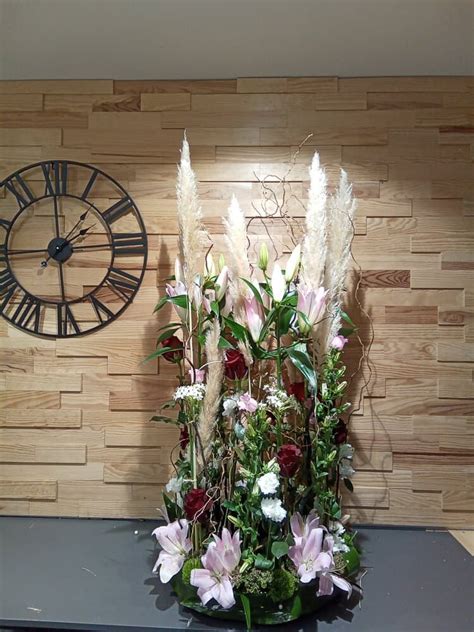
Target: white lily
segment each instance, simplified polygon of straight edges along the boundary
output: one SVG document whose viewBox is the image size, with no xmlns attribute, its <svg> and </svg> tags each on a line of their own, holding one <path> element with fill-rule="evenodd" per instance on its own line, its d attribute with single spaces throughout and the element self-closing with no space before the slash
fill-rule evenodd
<svg viewBox="0 0 474 632">
<path fill-rule="evenodd" d="M 224 296 L 227 289 L 229 277 L 229 271 L 228 267 L 224 265 L 222 269 L 219 274 L 218 278 L 216 280 L 216 300 L 219 302 Z"/>
<path fill-rule="evenodd" d="M 280 303 L 285 295 L 286 289 L 286 283 L 285 278 L 278 263 L 275 263 L 274 266 L 271 279 L 271 285 L 273 296 L 275 302 Z"/>
<path fill-rule="evenodd" d="M 301 257 L 301 246 L 299 243 L 294 249 L 291 254 L 287 262 L 285 269 L 285 280 L 289 283 L 293 281 L 297 274 L 299 268 Z"/>
</svg>

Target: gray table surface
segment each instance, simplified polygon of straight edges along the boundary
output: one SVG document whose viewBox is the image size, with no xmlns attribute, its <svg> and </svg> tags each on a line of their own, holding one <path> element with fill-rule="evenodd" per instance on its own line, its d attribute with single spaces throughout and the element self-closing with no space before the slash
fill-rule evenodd
<svg viewBox="0 0 474 632">
<path fill-rule="evenodd" d="M 1 517 L 0 522 L 0 624 L 4 630 L 14 627 L 101 631 L 153 630 L 228 631 L 244 631 L 244 625 L 217 622 L 180 607 L 169 586 L 163 586 L 150 571 L 158 551 L 149 533 L 158 524 L 151 521 L 132 521 Z M 472 632 L 474 628 L 474 558 L 446 532 L 400 529 L 360 528 L 359 542 L 364 552 L 363 560 L 368 572 L 363 579 L 364 595 L 362 601 L 352 600 L 328 606 L 317 615 L 304 618 L 297 622 L 277 627 L 287 632 L 338 632 L 342 630 L 357 632 Z"/>
</svg>

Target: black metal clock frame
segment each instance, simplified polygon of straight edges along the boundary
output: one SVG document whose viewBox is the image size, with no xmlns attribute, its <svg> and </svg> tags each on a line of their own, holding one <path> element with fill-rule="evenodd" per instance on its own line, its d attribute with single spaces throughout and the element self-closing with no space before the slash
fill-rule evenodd
<svg viewBox="0 0 474 632">
<path fill-rule="evenodd" d="M 0 191 L 5 188 L 15 196 L 19 209 L 12 220 L 0 219 L 0 227 L 6 230 L 4 243 L 0 245 L 0 314 L 13 325 L 28 333 L 45 338 L 65 338 L 87 335 L 104 327 L 118 318 L 133 301 L 141 285 L 146 269 L 148 250 L 147 237 L 144 223 L 137 206 L 131 197 L 118 181 L 97 167 L 71 160 L 51 160 L 33 163 L 19 169 L 0 182 Z M 110 240 L 111 258 L 104 277 L 99 285 L 79 298 L 66 300 L 53 301 L 36 297 L 22 286 L 15 276 L 9 261 L 8 242 L 13 226 L 21 214 L 33 204 L 45 199 L 53 199 L 55 204 L 57 199 L 64 197 L 75 199 L 88 205 L 87 212 L 92 209 L 102 221 Z M 100 211 L 95 204 L 87 198 L 96 181 L 101 175 L 123 194 L 121 198 L 104 211 Z M 93 171 L 81 196 L 67 192 L 67 177 L 69 165 Z M 87 301 L 91 303 L 99 323 L 95 326 L 82 331 L 69 306 Z M 58 260 L 62 278 L 61 255 L 66 261 L 66 247 L 73 251 L 67 238 L 60 238 L 57 221 L 58 215 L 55 211 L 56 236 L 44 250 L 49 257 Z M 141 274 L 137 277 L 115 266 L 116 257 L 123 255 L 143 255 Z M 127 213 L 131 208 L 141 233 L 114 233 L 110 224 Z M 42 171 L 45 181 L 45 195 L 36 196 L 22 177 L 23 173 L 39 167 Z M 56 307 L 58 331 L 54 334 L 40 331 L 41 305 Z M 107 285 L 125 304 L 115 313 L 93 295 Z M 11 317 L 5 314 L 5 310 L 18 288 L 24 294 Z M 26 327 L 33 321 L 33 330 Z M 67 333 L 70 325 L 74 333 Z M 52 245 L 55 240 L 57 245 Z"/>
</svg>

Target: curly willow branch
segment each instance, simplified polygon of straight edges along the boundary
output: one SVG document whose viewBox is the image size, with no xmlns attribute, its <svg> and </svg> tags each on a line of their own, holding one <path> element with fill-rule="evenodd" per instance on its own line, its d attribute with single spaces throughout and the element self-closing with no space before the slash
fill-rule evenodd
<svg viewBox="0 0 474 632">
<path fill-rule="evenodd" d="M 293 153 L 286 173 L 282 176 L 268 174 L 262 178 L 254 174 L 262 189 L 262 200 L 259 207 L 252 201 L 252 208 L 258 214 L 247 221 L 247 231 L 254 222 L 259 221 L 263 227 L 270 242 L 276 260 L 281 254 L 271 234 L 268 222 L 274 219 L 280 220 L 285 227 L 292 242 L 296 245 L 304 231 L 304 216 L 306 212 L 306 207 L 302 201 L 292 190 L 291 184 L 288 180 L 296 164 L 298 158 L 303 148 L 313 136 L 312 132 L 306 136 Z M 366 318 L 370 332 L 369 341 L 365 343 L 357 331 L 356 337 L 362 352 L 356 367 L 349 377 L 348 382 L 349 389 L 355 377 L 361 373 L 363 378 L 358 394 L 357 406 L 353 407 L 348 417 L 348 423 L 354 414 L 361 410 L 363 399 L 368 390 L 374 374 L 370 353 L 375 337 L 372 318 L 364 307 L 360 297 L 362 278 L 362 268 L 354 256 L 352 245 L 355 233 L 355 227 L 351 218 L 353 233 L 350 248 L 350 256 L 356 268 L 358 276 L 353 298 L 360 313 Z M 302 207 L 302 218 L 291 216 L 288 207 L 290 201 L 294 201 Z M 251 247 L 250 238 L 248 237 L 249 251 Z M 364 368 L 368 370 L 364 376 Z"/>
</svg>

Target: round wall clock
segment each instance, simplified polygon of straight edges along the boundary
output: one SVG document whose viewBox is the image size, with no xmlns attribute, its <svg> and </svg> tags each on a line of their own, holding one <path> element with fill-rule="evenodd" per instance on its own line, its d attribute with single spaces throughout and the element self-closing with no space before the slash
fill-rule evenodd
<svg viewBox="0 0 474 632">
<path fill-rule="evenodd" d="M 0 183 L 0 312 L 9 322 L 28 333 L 55 338 L 79 336 L 105 327 L 123 313 L 138 291 L 145 272 L 147 255 L 147 241 L 145 227 L 137 207 L 123 187 L 114 179 L 95 167 L 72 161 L 61 160 L 36 163 L 18 170 Z"/>
</svg>

